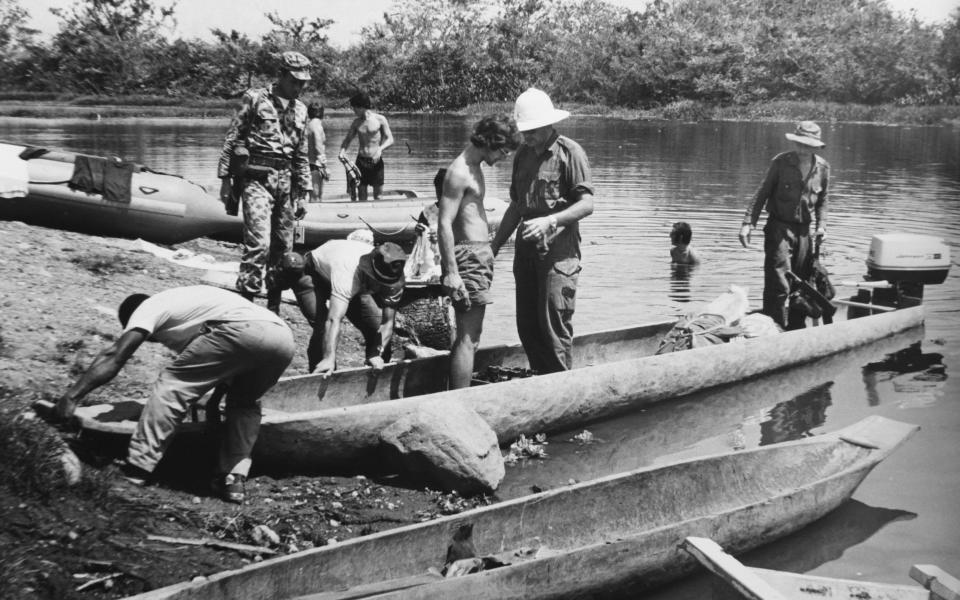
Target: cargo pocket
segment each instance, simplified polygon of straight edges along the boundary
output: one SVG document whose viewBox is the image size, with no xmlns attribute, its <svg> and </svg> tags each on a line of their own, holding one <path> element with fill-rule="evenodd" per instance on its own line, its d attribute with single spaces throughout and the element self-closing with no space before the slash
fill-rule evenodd
<svg viewBox="0 0 960 600">
<path fill-rule="evenodd" d="M 260 121 L 259 132 L 266 137 L 266 136 L 275 135 L 280 133 L 279 121 L 279 117 L 274 109 L 265 107 L 258 111 L 257 116 Z"/>
<path fill-rule="evenodd" d="M 575 257 L 558 260 L 553 266 L 550 275 L 550 287 L 549 292 L 551 305 L 560 311 L 575 311 L 576 290 L 579 274 L 581 270 L 580 259 Z"/>
</svg>

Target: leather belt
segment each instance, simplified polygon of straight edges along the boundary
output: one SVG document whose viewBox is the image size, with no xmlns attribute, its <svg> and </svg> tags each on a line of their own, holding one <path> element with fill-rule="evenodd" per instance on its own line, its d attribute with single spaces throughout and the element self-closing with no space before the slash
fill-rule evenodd
<svg viewBox="0 0 960 600">
<path fill-rule="evenodd" d="M 284 158 L 277 158 L 250 154 L 249 164 L 253 166 L 258 166 L 267 167 L 278 170 L 287 170 L 291 169 L 291 163 L 290 159 Z"/>
</svg>

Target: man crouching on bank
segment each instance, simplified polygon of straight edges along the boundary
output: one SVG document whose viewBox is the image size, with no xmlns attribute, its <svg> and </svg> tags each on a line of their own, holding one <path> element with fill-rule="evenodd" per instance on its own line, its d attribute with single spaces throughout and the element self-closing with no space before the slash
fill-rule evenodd
<svg viewBox="0 0 960 600">
<path fill-rule="evenodd" d="M 219 384 L 227 384 L 225 419 L 218 457 L 217 474 L 212 483 L 213 490 L 225 501 L 242 504 L 245 496 L 244 486 L 251 464 L 251 453 L 258 436 L 261 420 L 260 397 L 274 385 L 292 360 L 295 350 L 292 332 L 280 317 L 230 291 L 209 286 L 198 285 L 170 289 L 153 295 L 133 294 L 121 303 L 117 313 L 124 332 L 111 346 L 102 351 L 86 371 L 56 403 L 53 416 L 60 421 L 72 417 L 79 401 L 92 391 L 112 380 L 144 341 L 157 342 L 178 353 L 173 362 L 160 373 L 130 441 L 127 460 L 120 468 L 131 482 L 142 484 L 152 479 L 154 469 L 162 457 L 178 424 L 182 422 L 190 406 Z"/>
</svg>

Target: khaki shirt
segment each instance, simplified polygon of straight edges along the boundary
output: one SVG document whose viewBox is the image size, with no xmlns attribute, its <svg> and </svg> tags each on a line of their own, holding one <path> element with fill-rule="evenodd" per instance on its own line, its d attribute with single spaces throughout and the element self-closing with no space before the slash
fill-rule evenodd
<svg viewBox="0 0 960 600">
<path fill-rule="evenodd" d="M 791 151 L 777 155 L 771 162 L 763 182 L 748 206 L 743 220 L 744 224 L 756 225 L 761 211 L 765 207 L 771 219 L 786 223 L 808 224 L 814 221 L 817 228 L 825 228 L 827 212 L 827 192 L 830 166 L 821 156 L 813 155 L 813 164 L 800 165 L 798 153 Z"/>
<path fill-rule="evenodd" d="M 581 146 L 573 140 L 555 133 L 543 153 L 538 155 L 535 148 L 525 145 L 520 147 L 514 160 L 510 194 L 511 202 L 516 204 L 522 219 L 538 217 L 560 212 L 579 200 L 585 194 L 594 194 L 589 162 Z M 572 223 L 557 235 L 550 244 L 565 247 L 579 257 L 579 223 Z M 517 244 L 528 243 L 518 237 Z"/>
</svg>

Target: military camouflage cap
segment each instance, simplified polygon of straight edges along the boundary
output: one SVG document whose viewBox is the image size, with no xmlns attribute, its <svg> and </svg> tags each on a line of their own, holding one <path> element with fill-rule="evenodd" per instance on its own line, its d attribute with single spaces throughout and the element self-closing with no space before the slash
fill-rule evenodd
<svg viewBox="0 0 960 600">
<path fill-rule="evenodd" d="M 286 71 L 290 72 L 291 75 L 297 79 L 306 81 L 311 79 L 309 69 L 311 62 L 307 57 L 300 53 L 295 51 L 286 51 L 281 54 L 281 68 Z"/>
</svg>

